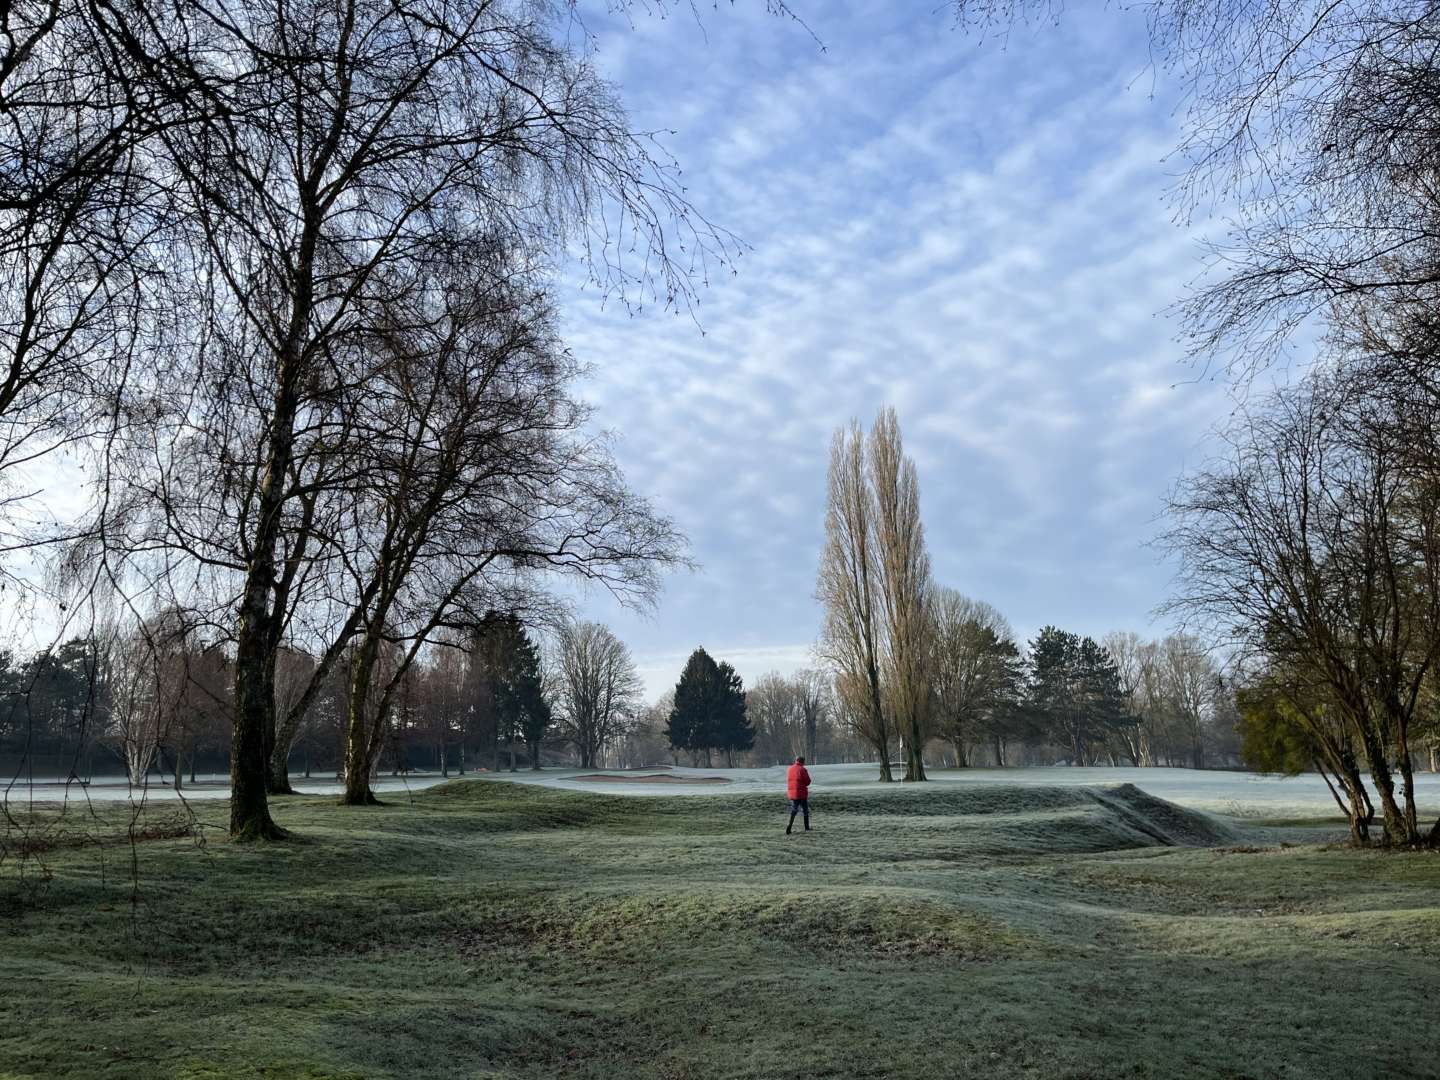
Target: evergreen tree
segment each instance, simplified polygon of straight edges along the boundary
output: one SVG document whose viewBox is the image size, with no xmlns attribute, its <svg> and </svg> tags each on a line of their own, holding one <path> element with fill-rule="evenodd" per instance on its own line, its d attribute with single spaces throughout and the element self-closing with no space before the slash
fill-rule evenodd
<svg viewBox="0 0 1440 1080">
<path fill-rule="evenodd" d="M 741 678 L 728 663 L 718 663 L 702 648 L 697 648 L 690 656 L 675 689 L 675 700 L 665 729 L 671 748 L 688 752 L 696 765 L 702 753 L 709 766 L 713 750 L 723 750 L 733 763 L 733 752 L 749 750 L 754 744 L 755 732 L 746 715 L 745 694 Z"/>
<path fill-rule="evenodd" d="M 719 703 L 716 748 L 726 751 L 728 767 L 734 767 L 733 756 L 736 752 L 744 753 L 754 748 L 755 730 L 748 718 L 746 695 L 741 677 L 728 662 L 722 662 L 717 666 L 723 692 Z"/>
<path fill-rule="evenodd" d="M 493 712 L 493 728 L 498 766 L 498 746 L 503 744 L 509 753 L 510 770 L 515 771 L 514 744 L 518 741 L 525 746 L 533 768 L 539 768 L 539 747 L 551 725 L 552 713 L 545 694 L 539 649 L 529 637 L 519 617 L 513 613 L 488 612 L 478 635 L 483 665 L 482 677 Z"/>
<path fill-rule="evenodd" d="M 546 697 L 539 649 L 522 627 L 514 643 L 513 664 L 508 682 L 501 688 L 500 709 L 508 724 L 511 735 L 523 742 L 533 770 L 540 769 L 539 749 L 551 727 L 553 720 L 552 710 Z"/>
<path fill-rule="evenodd" d="M 1072 765 L 1091 763 L 1104 740 L 1125 722 L 1124 696 L 1116 663 L 1104 647 L 1089 639 L 1046 625 L 1031 643 L 1031 674 L 1027 704 L 1033 720 L 1057 742 L 1070 748 Z"/>
<path fill-rule="evenodd" d="M 1117 665 L 1106 648 L 1087 636 L 1080 640 L 1078 654 L 1078 682 L 1085 734 L 1090 745 L 1089 756 L 1092 763 L 1104 743 L 1111 752 L 1111 763 L 1115 764 L 1113 736 L 1127 723 L 1125 698 Z"/>
</svg>

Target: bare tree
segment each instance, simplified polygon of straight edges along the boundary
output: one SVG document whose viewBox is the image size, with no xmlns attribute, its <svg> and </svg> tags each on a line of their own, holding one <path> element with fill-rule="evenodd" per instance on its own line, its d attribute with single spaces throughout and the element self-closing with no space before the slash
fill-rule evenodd
<svg viewBox="0 0 1440 1080">
<path fill-rule="evenodd" d="M 1019 651 L 1007 620 L 990 605 L 965 596 L 952 589 L 941 587 L 934 590 L 931 605 L 934 639 L 934 685 L 939 731 L 954 745 L 959 766 L 968 766 L 968 746 L 988 736 L 996 742 L 997 765 L 1004 765 L 1004 753 L 998 742 L 1003 738 L 1004 714 L 1018 691 Z"/>
<path fill-rule="evenodd" d="M 881 781 L 892 780 L 889 747 L 890 733 L 883 702 L 881 674 L 884 621 L 880 559 L 875 538 L 876 507 L 866 467 L 865 440 L 857 420 L 836 432 L 832 441 L 827 484 L 826 536 L 817 583 L 817 596 L 824 608 L 824 622 L 817 651 L 834 675 L 844 717 L 853 731 L 875 749 L 879 757 Z"/>
<path fill-rule="evenodd" d="M 875 509 L 874 531 L 885 632 L 885 666 L 895 710 L 893 719 L 906 757 L 905 781 L 925 781 L 923 750 L 930 731 L 933 702 L 932 691 L 933 649 L 930 568 L 920 516 L 918 481 L 913 460 L 904 455 L 898 420 L 893 408 L 884 408 L 876 419 L 867 442 L 869 475 Z"/>
<path fill-rule="evenodd" d="M 106 64 L 114 45 L 105 21 L 89 5 L 68 0 L 25 0 L 0 9 L 0 217 L 0 473 L 86 435 L 104 408 L 104 388 L 112 388 L 137 333 L 142 304 L 145 252 L 165 201 L 147 174 L 140 149 L 162 123 L 175 121 L 153 98 L 134 95 Z"/>
<path fill-rule="evenodd" d="M 668 718 L 674 707 L 674 689 L 663 692 L 658 699 L 643 709 L 636 723 L 625 730 L 617 741 L 612 743 L 612 752 L 620 768 L 640 768 L 664 763 L 666 757 L 675 762 L 679 751 L 670 746 L 665 734 Z"/>
<path fill-rule="evenodd" d="M 639 711 L 642 686 L 628 648 L 604 626 L 593 622 L 566 622 L 556 633 L 551 658 L 557 718 L 562 736 L 578 751 L 582 768 L 596 768 L 604 749 L 623 735 Z"/>
<path fill-rule="evenodd" d="M 384 354 L 351 412 L 370 412 L 364 448 L 356 446 L 351 457 L 371 462 L 349 531 L 362 542 L 346 559 L 357 577 L 351 592 L 360 598 L 345 623 L 353 630 L 346 799 L 369 801 L 366 776 L 396 690 L 421 649 L 439 630 L 476 625 L 487 611 L 532 612 L 550 606 L 536 586 L 544 573 L 572 575 L 602 584 L 627 603 L 647 604 L 658 590 L 658 568 L 679 561 L 683 540 L 669 523 L 626 487 L 603 444 L 579 433 L 588 412 L 568 394 L 576 366 L 554 339 L 542 299 L 516 289 L 506 277 L 494 286 L 476 258 L 458 269 L 447 264 L 400 326 L 387 326 L 379 351 Z M 371 691 L 374 664 L 385 643 L 403 644 L 401 656 L 377 698 Z"/>
<path fill-rule="evenodd" d="M 769 672 L 757 679 L 746 692 L 747 717 L 754 727 L 755 735 L 753 758 L 758 763 L 767 765 L 785 763 L 806 752 L 805 708 L 803 702 L 804 686 L 799 681 L 784 677 L 776 672 Z"/>
<path fill-rule="evenodd" d="M 1293 670 L 1313 671 L 1352 729 L 1377 792 L 1388 841 L 1411 845 L 1420 839 L 1411 772 L 1411 736 L 1424 684 L 1440 653 L 1440 494 L 1429 471 L 1416 473 L 1410 449 L 1396 435 L 1387 409 L 1341 372 L 1313 375 L 1293 391 L 1277 394 L 1263 411 L 1247 413 L 1231 435 L 1230 456 L 1186 479 L 1171 499 L 1172 526 L 1165 541 L 1183 560 L 1176 608 L 1229 633 L 1241 648 Z M 1440 427 L 1432 427 L 1423 437 L 1435 443 Z"/>
<path fill-rule="evenodd" d="M 105 678 L 110 694 L 108 737 L 119 750 L 130 785 L 142 785 L 154 761 L 161 739 L 161 708 L 156 676 L 157 665 L 152 639 L 141 631 L 112 637 L 102 651 Z"/>
<path fill-rule="evenodd" d="M 283 644 L 278 648 L 274 680 L 275 711 L 279 722 L 269 762 L 270 789 L 272 793 L 291 790 L 289 775 L 289 759 L 296 741 L 301 738 L 305 724 L 314 719 L 308 716 L 308 708 L 303 710 L 298 707 L 308 688 L 314 683 L 317 672 L 317 663 L 309 653 Z"/>
<path fill-rule="evenodd" d="M 1191 768 L 1205 768 L 1205 728 L 1211 709 L 1214 687 L 1218 671 L 1208 652 L 1197 638 L 1188 634 L 1174 634 L 1166 637 L 1161 644 L 1160 655 L 1163 676 L 1167 691 L 1188 742 Z"/>
<path fill-rule="evenodd" d="M 451 253 L 462 258 L 490 243 L 525 250 L 538 260 L 559 258 L 567 241 L 577 240 L 598 285 L 628 302 L 687 303 L 691 284 L 731 250 L 729 242 L 690 211 L 669 163 L 652 155 L 650 141 L 631 132 L 613 94 L 584 58 L 554 36 L 557 9 L 548 4 L 485 0 L 419 7 L 369 0 L 275 6 L 248 1 L 219 8 L 186 0 L 167 9 L 167 19 L 127 19 L 122 54 L 140 70 L 134 83 L 179 108 L 201 101 L 196 122 L 162 127 L 148 160 L 185 214 L 176 236 L 193 254 L 203 292 L 195 311 L 196 342 L 152 372 L 150 387 L 181 388 L 191 414 L 207 425 L 243 401 L 250 441 L 238 454 L 248 478 L 235 593 L 236 707 L 232 760 L 231 832 L 242 839 L 279 836 L 266 803 L 266 766 L 275 742 L 274 669 L 285 579 L 287 522 L 302 519 L 312 478 L 300 467 L 305 443 L 363 379 L 348 359 L 375 354 L 365 346 L 396 290 L 408 288 L 411 272 L 445 256 L 442 237 L 461 240 Z"/>
<path fill-rule="evenodd" d="M 1100 642 L 1113 659 L 1129 719 L 1128 723 L 1117 733 L 1124 746 L 1125 752 L 1135 766 L 1153 766 L 1153 738 L 1143 692 L 1146 675 L 1146 645 L 1136 633 L 1127 631 L 1115 631 L 1106 635 Z"/>
<path fill-rule="evenodd" d="M 1387 305 L 1419 298 L 1433 310 L 1440 280 L 1440 190 L 1436 181 L 1440 94 L 1440 12 L 1433 4 L 1393 0 L 1260 5 L 1207 0 L 1158 0 L 1146 7 L 1152 53 L 1138 62 L 1158 62 L 1180 85 L 1185 119 L 1179 152 L 1188 165 L 1174 194 L 1182 212 L 1217 201 L 1234 210 L 1228 234 L 1211 242 L 1215 271 L 1181 304 L 1197 349 L 1202 354 L 1233 347 L 1237 365 L 1252 371 L 1304 325 L 1359 297 Z M 1056 0 L 954 0 L 959 20 L 977 28 L 1061 13 Z"/>
<path fill-rule="evenodd" d="M 803 735 L 803 752 L 808 762 L 819 762 L 818 749 L 820 732 L 828 723 L 833 711 L 832 682 L 820 671 L 807 668 L 795 673 L 792 679 L 797 689 Z"/>
<path fill-rule="evenodd" d="M 108 702 L 108 735 L 122 757 L 130 783 L 141 786 L 152 765 L 163 764 L 162 755 L 167 746 L 173 751 L 172 782 L 178 792 L 183 786 L 184 756 L 203 732 L 229 710 L 227 671 L 221 652 L 204 640 L 202 624 L 192 613 L 174 607 L 131 622 L 128 610 L 113 618 L 101 650 L 103 678 Z"/>
</svg>

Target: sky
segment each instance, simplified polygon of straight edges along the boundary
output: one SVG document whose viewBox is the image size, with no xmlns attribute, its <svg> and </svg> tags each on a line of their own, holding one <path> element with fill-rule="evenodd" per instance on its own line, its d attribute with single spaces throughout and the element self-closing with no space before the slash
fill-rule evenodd
<svg viewBox="0 0 1440 1080">
<path fill-rule="evenodd" d="M 1143 15 L 1106 9 L 984 38 L 955 27 L 949 8 L 875 0 L 802 0 L 806 24 L 765 14 L 763 0 L 666 9 L 656 0 L 620 19 L 586 12 L 595 66 L 614 83 L 636 130 L 660 131 L 696 210 L 747 245 L 736 266 L 700 286 L 693 310 L 631 312 L 585 288 L 578 273 L 559 282 L 563 337 L 590 372 L 581 387 L 631 484 L 688 535 L 696 570 L 671 573 L 652 611 L 632 612 L 600 591 L 577 596 L 578 614 L 605 623 L 631 647 L 651 701 L 672 685 L 695 646 L 731 662 L 746 680 L 810 665 L 822 615 L 813 591 L 822 541 L 828 447 L 836 428 L 893 405 L 917 472 L 934 579 L 1000 609 L 1023 643 L 1047 623 L 1094 637 L 1119 628 L 1157 636 L 1169 629 L 1152 614 L 1166 597 L 1172 569 L 1152 546 L 1166 489 L 1205 453 L 1207 431 L 1230 411 L 1227 386 L 1190 363 L 1171 309 L 1203 269 L 1200 239 L 1223 227 L 1213 216 L 1180 223 L 1170 198 L 1180 126 L 1173 91 L 1149 62 Z"/>
<path fill-rule="evenodd" d="M 690 650 L 701 645 L 747 678 L 807 666 L 822 616 L 813 592 L 822 539 L 828 445 L 835 428 L 893 405 L 919 476 L 922 512 L 935 580 L 998 607 L 1024 640 L 1048 623 L 1096 637 L 1115 628 L 1160 635 L 1168 628 L 1153 618 L 1174 570 L 1151 545 L 1166 489 L 1204 454 L 1206 432 L 1228 411 L 1227 388 L 1188 360 L 1176 318 L 1167 313 L 1204 268 L 1199 238 L 1220 228 L 1213 218 L 1180 222 L 1170 199 L 1180 121 L 1172 89 L 1150 65 L 1142 15 L 1094 10 L 985 40 L 956 27 L 945 8 L 884 3 L 814 3 L 807 27 L 765 15 L 758 0 L 618 23 L 592 23 L 598 68 L 615 83 L 637 129 L 664 129 L 694 205 L 749 244 L 734 273 L 703 287 L 695 317 L 602 305 L 592 290 L 572 289 L 562 299 L 565 338 L 591 370 L 583 388 L 631 483 L 690 536 L 697 571 L 671 574 L 653 612 L 633 613 L 601 593 L 582 597 L 581 614 L 607 624 L 631 647 L 651 698 L 673 685 Z"/>
</svg>

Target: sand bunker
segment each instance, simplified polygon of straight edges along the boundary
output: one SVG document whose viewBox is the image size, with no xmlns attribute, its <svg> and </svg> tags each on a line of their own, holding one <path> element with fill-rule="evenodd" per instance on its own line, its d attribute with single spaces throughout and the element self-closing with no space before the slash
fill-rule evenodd
<svg viewBox="0 0 1440 1080">
<path fill-rule="evenodd" d="M 688 777 L 665 774 L 640 775 L 588 774 L 570 778 L 577 781 L 619 783 L 701 784 L 725 784 L 733 782 L 728 778 L 716 776 Z"/>
</svg>

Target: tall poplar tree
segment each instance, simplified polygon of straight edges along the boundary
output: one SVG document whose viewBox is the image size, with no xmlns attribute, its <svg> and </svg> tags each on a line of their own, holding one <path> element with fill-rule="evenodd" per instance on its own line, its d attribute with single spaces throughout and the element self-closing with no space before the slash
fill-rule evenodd
<svg viewBox="0 0 1440 1080">
<path fill-rule="evenodd" d="M 922 749 L 931 729 L 933 665 L 930 564 L 920 517 L 918 482 L 914 461 L 905 455 L 894 408 L 882 409 L 866 439 L 856 421 L 836 432 L 832 446 L 827 495 L 826 534 L 816 593 L 825 608 L 825 620 L 819 650 L 837 676 L 837 688 L 853 728 L 880 753 L 882 780 L 890 780 L 889 737 L 897 734 L 905 753 L 905 780 L 926 780 Z"/>
</svg>

